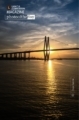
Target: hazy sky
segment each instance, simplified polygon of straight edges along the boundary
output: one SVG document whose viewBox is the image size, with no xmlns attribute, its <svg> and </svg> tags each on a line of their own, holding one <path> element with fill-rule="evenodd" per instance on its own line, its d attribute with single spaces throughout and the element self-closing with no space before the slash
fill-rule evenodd
<svg viewBox="0 0 79 120">
<path fill-rule="evenodd" d="M 0 52 L 4 52 L 24 50 L 37 49 L 43 48 L 43 44 L 44 36 L 49 36 L 50 38 L 51 42 L 51 46 L 54 48 L 71 47 L 78 47 L 78 36 L 79 32 L 78 25 L 79 23 L 78 18 L 79 20 L 78 0 L 0 0 Z M 4 17 L 6 13 L 6 6 L 8 5 L 19 5 L 26 8 L 25 14 L 35 14 L 36 18 L 35 20 L 17 21 L 5 21 Z M 54 40 L 51 40 L 51 39 L 55 39 L 60 41 L 64 43 L 60 43 Z M 67 44 L 64 44 L 65 43 Z"/>
</svg>

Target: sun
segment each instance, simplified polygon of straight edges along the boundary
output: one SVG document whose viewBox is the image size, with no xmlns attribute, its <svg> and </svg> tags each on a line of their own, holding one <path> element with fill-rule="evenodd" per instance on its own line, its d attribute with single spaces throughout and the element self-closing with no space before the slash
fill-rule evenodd
<svg viewBox="0 0 79 120">
<path fill-rule="evenodd" d="M 54 52 L 55 51 L 50 51 L 50 54 L 53 54 Z M 51 46 L 50 49 L 53 49 Z"/>
</svg>

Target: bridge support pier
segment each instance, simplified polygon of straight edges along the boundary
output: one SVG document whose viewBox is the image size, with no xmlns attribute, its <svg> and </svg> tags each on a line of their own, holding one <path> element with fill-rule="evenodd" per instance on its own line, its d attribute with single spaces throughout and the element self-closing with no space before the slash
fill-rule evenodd
<svg viewBox="0 0 79 120">
<path fill-rule="evenodd" d="M 4 57 L 3 53 L 2 55 L 2 59 Z"/>
<path fill-rule="evenodd" d="M 14 57 L 16 60 L 17 57 L 17 53 L 14 53 Z"/>
<path fill-rule="evenodd" d="M 19 57 L 21 60 L 22 57 L 22 53 L 19 53 Z"/>
<path fill-rule="evenodd" d="M 18 53 L 18 58 L 20 58 L 20 53 Z"/>
<path fill-rule="evenodd" d="M 30 61 L 30 51 L 28 54 L 28 58 Z"/>
<path fill-rule="evenodd" d="M 12 59 L 12 54 L 10 54 L 10 59 Z"/>
<path fill-rule="evenodd" d="M 24 59 L 26 59 L 26 53 L 24 53 Z"/>
<path fill-rule="evenodd" d="M 22 53 L 19 53 L 19 59 L 22 59 Z"/>
<path fill-rule="evenodd" d="M 6 60 L 8 58 L 8 54 L 6 54 Z"/>
</svg>

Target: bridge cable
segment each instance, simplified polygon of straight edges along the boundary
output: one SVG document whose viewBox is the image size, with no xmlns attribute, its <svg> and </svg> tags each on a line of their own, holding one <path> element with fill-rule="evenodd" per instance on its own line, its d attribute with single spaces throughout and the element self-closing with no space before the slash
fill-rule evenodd
<svg viewBox="0 0 79 120">
<path fill-rule="evenodd" d="M 68 44 L 55 39 L 50 39 L 61 43 L 62 43 L 66 45 L 68 45 Z"/>
</svg>

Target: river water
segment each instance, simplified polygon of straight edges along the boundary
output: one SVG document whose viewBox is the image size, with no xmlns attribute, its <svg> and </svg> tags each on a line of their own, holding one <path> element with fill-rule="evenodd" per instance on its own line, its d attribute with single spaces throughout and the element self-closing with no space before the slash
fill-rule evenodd
<svg viewBox="0 0 79 120">
<path fill-rule="evenodd" d="M 0 120 L 78 120 L 78 109 L 79 105 L 78 96 L 78 91 L 79 81 L 78 83 L 79 78 L 78 63 L 79 61 L 73 60 L 51 60 L 44 62 L 46 61 L 40 60 L 20 61 L 16 60 L 18 61 L 0 61 Z"/>
</svg>

